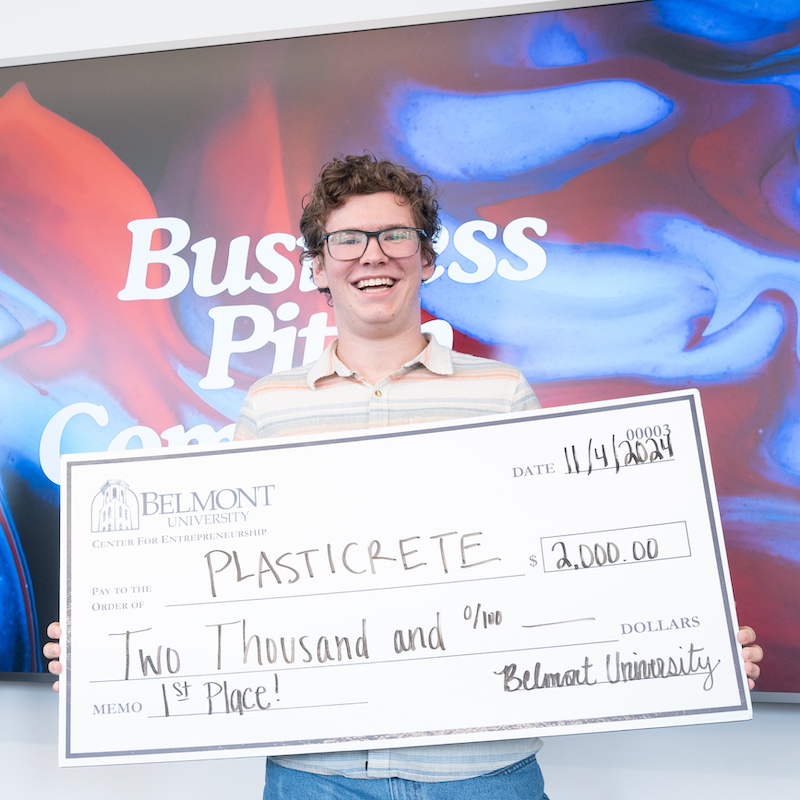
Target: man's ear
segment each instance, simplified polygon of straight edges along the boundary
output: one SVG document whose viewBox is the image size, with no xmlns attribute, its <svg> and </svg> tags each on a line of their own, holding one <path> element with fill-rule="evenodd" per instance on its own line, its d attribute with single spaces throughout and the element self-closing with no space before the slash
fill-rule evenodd
<svg viewBox="0 0 800 800">
<path fill-rule="evenodd" d="M 313 257 L 311 265 L 311 270 L 312 280 L 318 289 L 328 289 L 328 284 L 324 266 L 324 256 L 321 254 Z"/>
<path fill-rule="evenodd" d="M 433 275 L 435 271 L 435 256 L 430 256 L 428 261 L 423 261 L 422 268 L 422 280 L 425 281 L 430 279 Z"/>
</svg>

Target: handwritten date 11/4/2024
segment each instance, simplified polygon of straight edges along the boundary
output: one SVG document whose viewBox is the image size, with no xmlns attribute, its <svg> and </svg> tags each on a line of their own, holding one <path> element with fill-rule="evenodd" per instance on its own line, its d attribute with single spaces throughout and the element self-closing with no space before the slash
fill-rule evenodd
<svg viewBox="0 0 800 800">
<path fill-rule="evenodd" d="M 607 442 L 595 443 L 594 438 L 589 439 L 584 450 L 575 445 L 564 446 L 564 455 L 568 474 L 583 474 L 590 475 L 594 470 L 612 468 L 618 473 L 622 467 L 634 466 L 666 460 L 674 458 L 674 451 L 670 426 L 665 424 L 628 429 L 624 439 L 618 439 L 616 434 L 612 434 L 610 446 Z"/>
<path fill-rule="evenodd" d="M 564 447 L 567 474 L 591 475 L 593 471 L 613 469 L 616 474 L 623 468 L 666 461 L 675 458 L 671 427 L 667 423 L 627 429 L 624 439 L 612 434 L 610 444 L 589 439 L 583 451 L 576 444 Z M 583 543 L 568 547 L 564 541 L 555 541 L 550 551 L 556 556 L 555 567 L 558 571 L 566 569 L 582 569 L 634 562 L 651 561 L 659 558 L 659 540 L 653 536 L 640 539 L 628 540 L 621 544 L 614 541 Z"/>
</svg>

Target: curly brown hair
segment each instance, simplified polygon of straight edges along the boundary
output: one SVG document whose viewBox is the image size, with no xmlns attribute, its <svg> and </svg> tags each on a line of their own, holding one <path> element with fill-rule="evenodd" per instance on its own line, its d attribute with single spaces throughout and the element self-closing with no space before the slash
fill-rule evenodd
<svg viewBox="0 0 800 800">
<path fill-rule="evenodd" d="M 416 226 L 425 232 L 421 245 L 424 265 L 434 264 L 436 256 L 433 246 L 440 228 L 436 188 L 429 176 L 416 173 L 402 165 L 368 154 L 335 157 L 321 168 L 319 180 L 304 199 L 300 230 L 306 244 L 299 257 L 302 264 L 322 254 L 324 245 L 325 224 L 331 211 L 342 206 L 351 196 L 391 191 L 398 200 L 409 205 Z"/>
</svg>

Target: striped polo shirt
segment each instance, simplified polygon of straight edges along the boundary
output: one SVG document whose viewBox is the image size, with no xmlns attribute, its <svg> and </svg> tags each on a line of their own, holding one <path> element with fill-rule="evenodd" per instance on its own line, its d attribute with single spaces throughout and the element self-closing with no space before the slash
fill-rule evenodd
<svg viewBox="0 0 800 800">
<path fill-rule="evenodd" d="M 418 356 L 372 386 L 337 359 L 335 340 L 314 363 L 265 377 L 253 384 L 241 409 L 234 438 L 239 441 L 269 437 L 322 434 L 446 420 L 535 409 L 541 406 L 527 381 L 516 368 L 495 361 L 452 351 L 427 335 L 428 345 Z M 433 782 L 465 779 L 498 770 L 537 752 L 542 742 L 536 738 L 521 739 L 272 757 L 281 766 L 313 773 L 363 779 L 396 777 L 418 781 Z"/>
<path fill-rule="evenodd" d="M 429 343 L 422 353 L 395 372 L 371 386 L 337 358 L 335 341 L 312 364 L 264 377 L 252 386 L 241 409 L 234 438 L 240 440 L 361 430 L 529 410 L 540 407 L 538 400 L 522 374 L 510 365 L 450 350 L 426 334 Z"/>
</svg>

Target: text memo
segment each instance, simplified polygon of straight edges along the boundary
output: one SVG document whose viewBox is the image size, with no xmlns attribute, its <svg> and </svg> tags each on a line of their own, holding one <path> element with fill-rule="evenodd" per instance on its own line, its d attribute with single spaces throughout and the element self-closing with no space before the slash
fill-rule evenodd
<svg viewBox="0 0 800 800">
<path fill-rule="evenodd" d="M 64 457 L 62 486 L 62 614 L 65 669 L 60 696 L 60 764 L 75 765 L 280 754 L 499 739 L 748 719 L 752 711 L 736 635 L 737 624 L 698 393 L 687 391 L 526 413 L 307 440 L 274 439 L 247 445 Z"/>
</svg>

